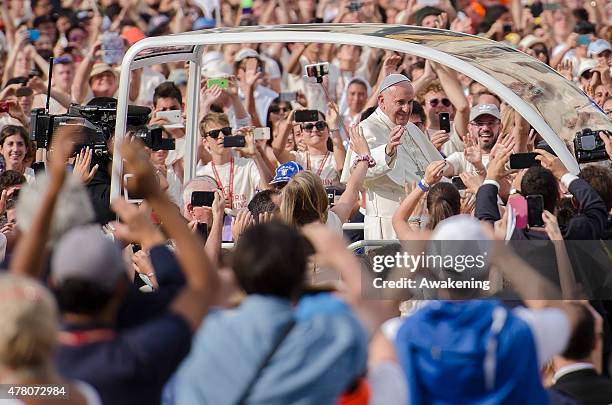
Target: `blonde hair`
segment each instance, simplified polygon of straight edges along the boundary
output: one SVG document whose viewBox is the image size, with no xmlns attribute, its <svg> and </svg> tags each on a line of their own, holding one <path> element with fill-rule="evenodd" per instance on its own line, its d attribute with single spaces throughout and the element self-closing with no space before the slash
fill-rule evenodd
<svg viewBox="0 0 612 405">
<path fill-rule="evenodd" d="M 314 173 L 307 171 L 302 171 L 294 176 L 282 190 L 281 194 L 280 215 L 281 220 L 290 225 L 296 227 L 302 226 L 314 222 L 326 223 L 327 219 L 328 205 L 327 194 L 320 178 Z"/>
<path fill-rule="evenodd" d="M 57 345 L 58 327 L 58 311 L 54 300 L 49 291 L 36 281 L 29 278 L 4 273 L 0 278 L 0 326 L 0 365 L 12 371 L 19 372 L 44 372 L 51 369 L 53 351 Z"/>
<path fill-rule="evenodd" d="M 213 112 L 209 112 L 201 119 L 199 127 L 201 136 L 205 136 L 211 124 L 216 124 L 221 125 L 224 127 L 229 127 L 230 125 L 229 120 L 226 114 L 222 113 Z"/>
</svg>

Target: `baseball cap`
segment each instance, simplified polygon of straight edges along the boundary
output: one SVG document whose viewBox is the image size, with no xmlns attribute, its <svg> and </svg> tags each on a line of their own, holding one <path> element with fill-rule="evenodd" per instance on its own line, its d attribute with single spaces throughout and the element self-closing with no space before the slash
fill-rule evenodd
<svg viewBox="0 0 612 405">
<path fill-rule="evenodd" d="M 588 55 L 591 57 L 596 56 L 603 52 L 607 50 L 612 52 L 612 47 L 609 42 L 604 39 L 597 39 L 589 44 L 588 49 Z"/>
<path fill-rule="evenodd" d="M 584 73 L 593 69 L 597 66 L 597 62 L 593 59 L 583 59 L 580 64 L 579 66 L 578 73 L 578 77 L 582 76 Z"/>
<path fill-rule="evenodd" d="M 531 34 L 530 34 L 526 36 L 518 43 L 519 48 L 523 49 L 527 49 L 539 43 L 544 44 L 543 40 Z"/>
<path fill-rule="evenodd" d="M 204 17 L 200 17 L 194 21 L 192 25 L 192 29 L 195 30 L 199 30 L 213 28 L 216 26 L 216 21 L 213 19 L 208 18 Z"/>
<path fill-rule="evenodd" d="M 97 225 L 86 226 L 74 228 L 66 233 L 60 240 L 55 248 L 51 262 L 51 277 L 56 283 L 60 284 L 68 279 L 85 281 L 93 283 L 106 291 L 112 292 L 118 280 L 125 272 L 120 247 L 114 242 L 105 236 Z"/>
<path fill-rule="evenodd" d="M 241 62 L 243 59 L 248 58 L 255 58 L 260 59 L 259 53 L 256 51 L 252 49 L 248 48 L 244 48 L 239 51 L 236 54 L 234 58 L 234 62 Z"/>
<path fill-rule="evenodd" d="M 286 182 L 290 181 L 294 175 L 305 169 L 295 161 L 289 161 L 279 166 L 276 170 L 275 175 L 273 179 L 269 184 L 274 184 Z"/>
<path fill-rule="evenodd" d="M 472 121 L 482 115 L 490 115 L 498 119 L 501 119 L 500 111 L 499 111 L 498 107 L 492 104 L 480 104 L 473 107 L 470 112 L 469 120 Z"/>
<path fill-rule="evenodd" d="M 96 63 L 93 67 L 89 77 L 89 81 L 90 80 L 96 76 L 106 72 L 110 72 L 114 74 L 116 78 L 117 76 L 117 72 L 109 65 L 105 63 Z"/>
</svg>

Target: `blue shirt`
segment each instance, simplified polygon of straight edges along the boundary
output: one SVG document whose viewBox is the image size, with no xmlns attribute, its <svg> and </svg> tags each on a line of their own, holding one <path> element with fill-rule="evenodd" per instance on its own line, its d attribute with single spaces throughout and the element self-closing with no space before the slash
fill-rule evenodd
<svg viewBox="0 0 612 405">
<path fill-rule="evenodd" d="M 246 402 L 250 404 L 282 405 L 291 404 L 324 404 L 335 403 L 337 399 L 351 383 L 365 371 L 367 342 L 365 331 L 352 314 L 348 306 L 333 295 L 324 293 L 302 298 L 295 311 L 288 300 L 270 296 L 250 295 L 237 309 L 213 311 L 204 321 L 192 343 L 192 350 L 165 388 L 162 403 L 167 404 L 210 404 L 219 405 L 236 403 L 255 374 L 260 363 L 270 351 L 276 339 L 293 317 L 296 323 L 260 375 Z"/>
</svg>

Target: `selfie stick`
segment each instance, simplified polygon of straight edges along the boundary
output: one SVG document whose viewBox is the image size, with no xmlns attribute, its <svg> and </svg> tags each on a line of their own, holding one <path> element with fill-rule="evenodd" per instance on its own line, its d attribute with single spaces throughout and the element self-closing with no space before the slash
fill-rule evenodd
<svg viewBox="0 0 612 405">
<path fill-rule="evenodd" d="M 47 89 L 47 96 L 45 108 L 45 112 L 47 115 L 49 111 L 50 101 L 50 94 L 51 90 L 52 76 L 54 59 L 52 56 L 49 60 L 48 80 Z"/>
<path fill-rule="evenodd" d="M 339 123 L 340 123 L 345 132 L 346 136 L 350 139 L 350 135 L 348 129 L 345 124 L 338 110 L 337 111 L 333 103 L 332 105 L 332 109 L 336 112 L 337 116 L 337 121 L 336 123 L 339 128 L 338 122 Z M 331 101 L 327 87 L 322 83 L 323 76 L 316 78 L 318 83 L 320 84 L 324 92 L 327 102 L 330 103 Z"/>
</svg>

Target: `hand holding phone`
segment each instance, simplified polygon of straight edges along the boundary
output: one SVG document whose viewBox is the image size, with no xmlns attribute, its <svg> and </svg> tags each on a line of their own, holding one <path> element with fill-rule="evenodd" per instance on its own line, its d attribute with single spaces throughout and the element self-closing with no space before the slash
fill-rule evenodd
<svg viewBox="0 0 612 405">
<path fill-rule="evenodd" d="M 455 176 L 451 178 L 452 183 L 459 191 L 464 190 L 467 188 L 460 176 Z"/>
<path fill-rule="evenodd" d="M 212 207 L 215 195 L 215 191 L 193 191 L 191 197 L 191 203 L 192 207 L 199 207 L 203 206 L 208 207 Z"/>
<path fill-rule="evenodd" d="M 295 122 L 315 122 L 319 121 L 319 112 L 316 110 L 297 110 L 296 112 L 295 110 L 294 118 Z"/>
<path fill-rule="evenodd" d="M 210 88 L 216 85 L 217 86 L 224 90 L 227 90 L 229 86 L 229 79 L 227 78 L 211 78 L 207 79 L 206 84 L 207 88 Z"/>
<path fill-rule="evenodd" d="M 124 177 L 124 197 L 128 203 L 131 203 L 138 204 L 142 203 L 144 199 L 143 196 L 131 194 L 129 194 L 128 189 L 130 188 L 129 184 L 132 182 L 134 177 L 133 174 L 125 174 Z"/>
<path fill-rule="evenodd" d="M 224 148 L 236 147 L 241 148 L 241 147 L 245 147 L 246 143 L 246 140 L 244 136 L 240 135 L 235 135 L 233 136 L 225 136 L 223 140 L 223 144 Z"/>
</svg>

